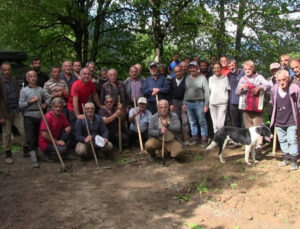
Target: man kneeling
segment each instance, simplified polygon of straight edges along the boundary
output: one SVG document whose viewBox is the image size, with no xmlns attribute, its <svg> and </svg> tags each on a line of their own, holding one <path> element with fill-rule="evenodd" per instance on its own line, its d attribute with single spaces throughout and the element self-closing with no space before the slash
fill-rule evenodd
<svg viewBox="0 0 300 229">
<path fill-rule="evenodd" d="M 103 120 L 99 115 L 95 114 L 95 105 L 91 102 L 85 103 L 86 116 L 90 133 L 89 136 L 87 130 L 85 120 L 77 119 L 76 123 L 75 134 L 76 139 L 78 142 L 75 149 L 75 153 L 82 159 L 87 159 L 92 157 L 93 155 L 90 142 L 92 141 L 94 146 L 97 151 L 102 151 L 108 155 L 107 153 L 112 150 L 113 146 L 111 142 L 108 141 L 109 132 Z M 104 139 L 103 145 L 102 147 L 95 143 L 95 137 L 98 135 Z"/>
<path fill-rule="evenodd" d="M 169 105 L 167 100 L 161 99 L 158 104 L 158 112 L 152 116 L 150 120 L 148 132 L 150 139 L 146 142 L 145 147 L 147 151 L 150 155 L 150 159 L 153 161 L 156 157 L 155 151 L 162 149 L 162 136 L 165 135 L 165 147 L 166 151 L 170 153 L 170 158 L 176 158 L 183 153 L 183 149 L 181 145 L 175 138 L 175 134 L 181 131 L 181 127 L 179 119 L 175 112 L 169 112 Z"/>
</svg>

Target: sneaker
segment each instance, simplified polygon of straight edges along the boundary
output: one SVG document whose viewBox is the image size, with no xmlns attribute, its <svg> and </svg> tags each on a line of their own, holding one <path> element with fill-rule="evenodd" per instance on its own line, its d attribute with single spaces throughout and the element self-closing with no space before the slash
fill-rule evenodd
<svg viewBox="0 0 300 229">
<path fill-rule="evenodd" d="M 290 170 L 298 170 L 298 164 L 294 162 L 292 164 L 291 162 Z"/>
<path fill-rule="evenodd" d="M 284 160 L 278 163 L 279 168 L 280 167 L 284 167 L 290 164 L 291 163 L 287 160 Z"/>
<path fill-rule="evenodd" d="M 38 162 L 39 161 L 32 161 L 32 164 L 33 168 L 39 168 L 40 166 Z"/>
<path fill-rule="evenodd" d="M 7 164 L 13 164 L 14 161 L 13 160 L 11 157 L 7 157 L 5 161 Z"/>
</svg>

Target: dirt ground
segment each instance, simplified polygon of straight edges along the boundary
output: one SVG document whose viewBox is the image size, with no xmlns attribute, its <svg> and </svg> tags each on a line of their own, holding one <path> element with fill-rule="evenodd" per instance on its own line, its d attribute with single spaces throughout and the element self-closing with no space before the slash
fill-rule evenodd
<svg viewBox="0 0 300 229">
<path fill-rule="evenodd" d="M 288 168 L 279 168 L 275 166 L 282 157 L 279 151 L 275 157 L 267 151 L 271 150 L 266 148 L 264 158 L 257 164 L 248 166 L 244 163 L 242 149 L 226 149 L 227 164 L 221 164 L 217 156 L 217 150 L 206 152 L 198 146 L 185 148 L 185 162 L 179 162 L 171 160 L 167 160 L 167 167 L 163 166 L 161 162 L 149 163 L 147 154 L 139 154 L 137 150 L 126 153 L 116 153 L 114 160 L 100 160 L 101 168 L 96 168 L 94 162 L 69 161 L 73 168 L 71 173 L 59 173 L 60 165 L 56 163 L 41 163 L 41 168 L 37 169 L 31 168 L 30 159 L 23 158 L 20 151 L 14 154 L 15 163 L 9 166 L 4 163 L 4 154 L 0 154 L 0 228 L 28 228 L 32 229 L 39 228 L 119 228 L 178 228 L 182 229 L 225 228 L 235 229 L 252 228 L 300 228 L 300 190 L 299 185 L 300 171 L 290 172 Z"/>
</svg>

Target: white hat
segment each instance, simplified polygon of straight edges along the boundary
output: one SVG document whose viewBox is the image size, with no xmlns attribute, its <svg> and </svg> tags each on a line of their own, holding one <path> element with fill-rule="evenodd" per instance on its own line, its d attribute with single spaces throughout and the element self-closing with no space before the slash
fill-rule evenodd
<svg viewBox="0 0 300 229">
<path fill-rule="evenodd" d="M 282 66 L 278 63 L 277 62 L 273 63 L 270 65 L 270 70 L 277 69 L 278 69 Z"/>
<path fill-rule="evenodd" d="M 143 103 L 147 104 L 147 99 L 144 97 L 140 97 L 138 100 L 138 105 L 139 103 Z"/>
</svg>

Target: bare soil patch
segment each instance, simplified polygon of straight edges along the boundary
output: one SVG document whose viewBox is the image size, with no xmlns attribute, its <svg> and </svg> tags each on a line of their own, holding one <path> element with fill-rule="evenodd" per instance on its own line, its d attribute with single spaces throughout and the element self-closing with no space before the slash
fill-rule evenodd
<svg viewBox="0 0 300 229">
<path fill-rule="evenodd" d="M 148 162 L 148 156 L 144 154 L 138 154 L 138 150 L 121 154 L 116 152 L 114 161 L 100 159 L 99 164 L 106 168 L 96 168 L 94 161 L 85 162 L 77 161 L 70 161 L 74 170 L 70 173 L 59 173 L 60 165 L 56 163 L 41 163 L 41 169 L 32 169 L 30 159 L 21 157 L 21 151 L 14 154 L 15 164 L 6 166 L 1 153 L 0 172 L 0 181 L 1 185 L 0 198 L 0 228 L 102 228 L 194 228 L 228 228 L 232 229 L 255 228 L 300 228 L 300 192 L 299 185 L 300 175 L 299 171 L 290 172 L 288 167 L 278 169 L 277 164 L 281 157 L 280 152 L 275 157 L 267 153 L 259 163 L 248 167 L 244 162 L 242 149 L 226 149 L 225 157 L 228 163 L 221 164 L 217 156 L 217 150 L 206 152 L 198 146 L 185 148 L 185 161 L 180 163 L 172 160 L 167 160 L 168 167 L 164 167 L 160 161 L 153 163 Z"/>
</svg>

